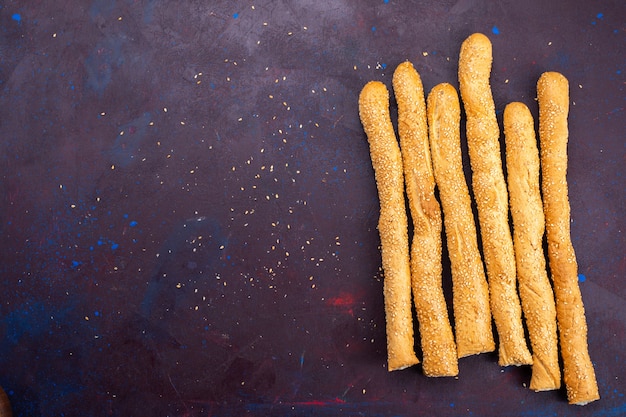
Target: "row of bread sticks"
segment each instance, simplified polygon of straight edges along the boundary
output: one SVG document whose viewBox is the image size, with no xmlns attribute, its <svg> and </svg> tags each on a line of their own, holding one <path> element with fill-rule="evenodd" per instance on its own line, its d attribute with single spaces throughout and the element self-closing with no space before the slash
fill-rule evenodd
<svg viewBox="0 0 626 417">
<path fill-rule="evenodd" d="M 451 84 L 443 83 L 432 88 L 426 100 L 420 77 L 410 62 L 401 63 L 393 74 L 393 88 L 398 107 L 398 143 L 389 113 L 389 92 L 383 83 L 374 80 L 365 85 L 359 97 L 360 117 L 368 139 L 380 202 L 379 228 L 384 276 L 384 292 L 389 371 L 402 369 L 419 363 L 414 347 L 411 298 L 417 313 L 424 374 L 428 376 L 454 376 L 458 374 L 458 358 L 495 350 L 492 317 L 499 337 L 499 365 L 532 365 L 530 388 L 537 391 L 558 389 L 561 384 L 557 335 L 557 322 L 563 366 L 563 376 L 570 404 L 585 404 L 599 398 L 598 388 L 587 345 L 587 328 L 577 274 L 577 264 L 570 237 L 570 214 L 566 179 L 569 95 L 567 78 L 556 72 L 545 72 L 538 81 L 540 157 L 531 113 L 523 103 L 514 102 L 506 106 L 504 114 L 507 178 L 503 174 L 499 140 L 500 135 L 489 80 L 492 61 L 492 47 L 488 37 L 473 33 L 461 46 L 459 62 L 459 83 L 466 121 L 466 135 L 472 172 L 472 189 L 477 209 L 485 267 L 480 253 L 468 186 L 463 172 L 460 139 L 461 110 L 457 92 Z M 442 287 L 442 218 L 451 265 L 453 297 L 454 333 L 451 327 Z M 548 277 L 542 241 L 546 231 L 552 284 Z M 409 246 L 405 190 L 413 227 L 413 240 Z M 532 356 L 525 340 L 523 317 L 526 324 L 532 350 Z M 513 220 L 513 235 L 509 225 L 509 209 Z M 541 195 L 539 181 L 540 161 L 542 174 Z M 438 190 L 441 206 L 435 195 L 435 186 Z"/>
</svg>

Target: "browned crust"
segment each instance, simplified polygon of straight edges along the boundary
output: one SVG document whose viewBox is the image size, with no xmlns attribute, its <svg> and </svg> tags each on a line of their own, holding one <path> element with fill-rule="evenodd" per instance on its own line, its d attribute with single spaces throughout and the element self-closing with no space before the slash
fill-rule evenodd
<svg viewBox="0 0 626 417">
<path fill-rule="evenodd" d="M 578 283 L 578 270 L 576 258 L 570 235 L 570 209 L 566 176 L 567 168 L 568 117 L 569 105 L 569 88 L 567 79 L 561 74 L 554 72 L 545 72 L 538 81 L 537 88 L 539 107 L 539 131 L 541 154 L 543 201 L 546 223 L 549 264 L 553 282 L 556 301 L 556 310 L 563 363 L 563 372 L 569 403 L 583 405 L 598 399 L 599 395 L 595 374 L 588 351 L 587 338 L 587 327 L 581 293 Z"/>
<path fill-rule="evenodd" d="M 501 366 L 531 364 L 532 358 L 525 339 L 520 301 L 517 293 L 515 259 L 511 234 L 508 221 L 508 196 L 502 168 L 499 140 L 499 132 L 489 80 L 492 60 L 492 50 L 490 41 L 485 35 L 476 33 L 468 37 L 461 46 L 459 65 L 459 76 L 460 90 L 467 118 L 466 129 L 472 176 L 472 187 L 477 206 L 483 250 L 489 284 L 491 309 L 499 336 L 499 362 Z"/>
<path fill-rule="evenodd" d="M 429 149 L 426 107 L 422 83 L 419 75 L 410 62 L 403 62 L 394 71 L 393 82 L 394 92 L 398 106 L 398 128 L 403 162 L 406 191 L 413 223 L 413 239 L 411 245 L 411 278 L 414 300 L 419 326 L 420 340 L 423 354 L 422 367 L 425 375 L 434 377 L 458 375 L 458 364 L 456 347 L 442 287 L 442 248 L 441 235 L 442 225 L 441 208 L 434 194 L 435 182 Z"/>
<path fill-rule="evenodd" d="M 453 306 L 458 357 L 493 351 L 495 347 L 494 343 L 489 302 L 489 291 L 477 242 L 477 235 L 468 188 L 463 171 L 460 141 L 460 107 L 457 92 L 451 85 L 443 83 L 434 87 L 428 96 L 427 109 L 429 137 L 434 173 L 442 204 L 446 238 L 450 258 L 453 284 Z"/>
<path fill-rule="evenodd" d="M 385 85 L 377 81 L 371 81 L 364 86 L 359 97 L 359 107 L 360 117 L 369 142 L 371 159 L 375 174 L 380 203 L 380 216 L 378 226 L 382 248 L 381 252 L 384 275 L 384 294 L 388 359 L 388 371 L 406 368 L 420 362 L 414 353 L 414 338 L 411 303 L 411 282 L 408 237 L 408 223 L 405 206 L 403 170 L 401 154 L 389 115 L 389 94 Z"/>
<path fill-rule="evenodd" d="M 506 106 L 503 117 L 506 148 L 507 177 L 511 211 L 513 222 L 513 237 L 520 296 L 533 354 L 532 375 L 529 388 L 536 391 L 554 390 L 561 387 L 561 376 L 558 359 L 558 348 L 555 301 L 551 285 L 547 273 L 542 241 L 545 229 L 545 221 L 539 185 L 539 176 L 540 166 L 533 118 L 527 106 L 516 101 Z"/>
</svg>

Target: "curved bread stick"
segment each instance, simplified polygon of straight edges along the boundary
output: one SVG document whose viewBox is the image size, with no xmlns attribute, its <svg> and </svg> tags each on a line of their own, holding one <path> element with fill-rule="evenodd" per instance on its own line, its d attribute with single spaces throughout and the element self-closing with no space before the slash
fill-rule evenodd
<svg viewBox="0 0 626 417">
<path fill-rule="evenodd" d="M 401 154 L 390 119 L 389 108 L 389 92 L 382 82 L 373 81 L 364 85 L 359 98 L 359 111 L 361 120 L 369 142 L 371 159 L 375 174 L 380 203 L 380 216 L 378 226 L 382 250 L 382 263 L 384 274 L 384 294 L 388 358 L 388 371 L 406 368 L 420 362 L 414 352 L 413 328 L 411 304 L 411 283 L 408 238 L 408 223 L 405 206 L 404 185 Z"/>
<path fill-rule="evenodd" d="M 549 263 L 554 286 L 559 335 L 564 368 L 563 372 L 569 403 L 583 405 L 600 398 L 594 370 L 589 356 L 587 342 L 587 328 L 582 298 L 578 282 L 578 274 L 576 258 L 570 235 L 570 210 L 566 177 L 568 130 L 567 118 L 569 107 L 569 89 L 567 79 L 559 73 L 547 72 L 540 77 L 537 86 L 539 109 L 539 131 L 541 152 L 543 203 L 545 212 Z"/>
<path fill-rule="evenodd" d="M 478 33 L 472 35 L 465 40 L 461 47 L 459 63 L 459 76 L 460 90 L 467 118 L 466 131 L 472 174 L 472 186 L 477 206 L 482 243 L 490 290 L 491 309 L 499 336 L 499 364 L 503 366 L 529 364 L 533 361 L 525 340 L 520 302 L 516 287 L 516 271 L 513 244 L 508 221 L 508 197 L 502 166 L 499 142 L 499 132 L 489 80 L 492 60 L 492 50 L 490 41 L 486 36 Z"/>
<path fill-rule="evenodd" d="M 428 96 L 427 109 L 430 146 L 435 177 L 443 208 L 445 231 L 450 259 L 453 284 L 453 306 L 458 357 L 493 351 L 495 347 L 492 330 L 488 287 L 477 242 L 477 235 L 468 188 L 463 172 L 460 142 L 460 107 L 456 90 L 449 84 L 444 83 L 434 87 Z"/>
<path fill-rule="evenodd" d="M 410 62 L 404 62 L 397 67 L 393 76 L 393 86 L 398 108 L 398 130 L 402 152 L 406 190 L 414 228 L 411 246 L 411 280 L 419 328 L 423 357 L 422 366 L 424 374 L 428 376 L 454 376 L 458 374 L 457 353 L 442 287 L 442 252 L 441 231 L 442 227 L 441 208 L 434 194 L 435 181 L 431 163 L 423 86 L 419 75 Z"/>
<path fill-rule="evenodd" d="M 533 119 L 528 107 L 522 103 L 514 102 L 506 106 L 503 117 L 506 149 L 507 178 L 511 212 L 513 220 L 513 238 L 520 295 L 533 353 L 532 377 L 530 383 L 530 389 L 537 391 L 553 390 L 561 387 L 561 376 L 558 359 L 558 349 L 554 295 L 546 270 L 546 264 L 543 249 L 543 239 L 545 225 L 543 209 L 539 186 L 539 157 Z"/>
</svg>

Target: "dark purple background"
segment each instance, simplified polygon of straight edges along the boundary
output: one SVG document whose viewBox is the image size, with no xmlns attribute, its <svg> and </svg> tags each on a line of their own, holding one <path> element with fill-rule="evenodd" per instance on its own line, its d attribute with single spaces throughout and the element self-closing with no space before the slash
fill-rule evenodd
<svg viewBox="0 0 626 417">
<path fill-rule="evenodd" d="M 113 0 L 7 1 L 0 6 L 0 384 L 8 393 L 17 416 L 320 416 L 329 415 L 408 416 L 620 416 L 626 414 L 624 348 L 626 342 L 624 108 L 626 7 L 622 1 L 443 1 L 439 2 L 363 1 L 215 1 Z M 567 405 L 564 390 L 536 394 L 528 389 L 530 368 L 499 368 L 495 353 L 461 359 L 459 379 L 428 379 L 417 368 L 387 373 L 379 242 L 377 231 L 378 201 L 366 139 L 358 118 L 357 99 L 361 87 L 372 78 L 390 85 L 394 66 L 409 58 L 421 74 L 427 92 L 438 82 L 456 83 L 459 44 L 473 31 L 487 33 L 494 45 L 492 85 L 499 118 L 507 102 L 524 101 L 536 116 L 535 83 L 543 70 L 561 71 L 571 80 L 569 168 L 573 242 L 576 249 L 589 327 L 590 354 L 595 365 L 602 399 L 583 408 Z"/>
</svg>

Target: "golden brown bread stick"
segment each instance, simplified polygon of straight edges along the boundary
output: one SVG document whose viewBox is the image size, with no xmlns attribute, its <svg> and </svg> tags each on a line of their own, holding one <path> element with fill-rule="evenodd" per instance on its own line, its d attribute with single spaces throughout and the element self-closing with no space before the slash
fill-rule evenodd
<svg viewBox="0 0 626 417">
<path fill-rule="evenodd" d="M 435 182 L 430 155 L 425 99 L 422 83 L 419 75 L 411 63 L 407 61 L 397 67 L 393 76 L 393 86 L 398 108 L 398 130 L 403 162 L 405 183 L 413 225 L 413 238 L 410 251 L 411 281 L 418 322 L 423 357 L 422 368 L 425 375 L 434 377 L 458 375 L 457 351 L 442 287 L 442 248 L 441 235 L 442 225 L 441 208 L 434 194 Z"/>
<path fill-rule="evenodd" d="M 508 220 L 508 196 L 502 168 L 499 140 L 500 133 L 496 118 L 494 105 L 489 82 L 492 60 L 492 48 L 489 40 L 484 34 L 474 33 L 462 43 L 459 61 L 459 79 L 461 95 L 467 119 L 466 124 L 466 131 L 472 174 L 472 187 L 476 201 L 484 256 L 489 284 L 491 309 L 499 336 L 499 364 L 503 366 L 531 364 L 532 358 L 526 343 L 522 321 L 522 313 L 516 285 L 516 269 L 512 238 Z"/>
<path fill-rule="evenodd" d="M 516 101 L 506 106 L 503 116 L 506 150 L 507 178 L 511 212 L 513 221 L 513 238 L 520 296 L 533 354 L 532 375 L 529 388 L 536 391 L 554 390 L 561 387 L 561 375 L 559 366 L 555 300 L 551 285 L 546 270 L 546 264 L 543 249 L 543 237 L 545 229 L 545 221 L 539 185 L 539 156 L 533 118 L 527 106 Z"/>
<path fill-rule="evenodd" d="M 450 84 L 443 83 L 434 87 L 428 96 L 427 107 L 429 137 L 434 173 L 441 200 L 448 251 L 450 256 L 453 285 L 453 307 L 458 358 L 483 352 L 490 352 L 495 349 L 491 321 L 488 286 L 477 242 L 477 235 L 468 188 L 463 171 L 460 141 L 460 107 L 457 92 Z"/>
<path fill-rule="evenodd" d="M 564 368 L 563 373 L 569 403 L 583 405 L 598 399 L 599 395 L 594 369 L 588 352 L 587 337 L 587 327 L 581 293 L 578 283 L 578 270 L 576 258 L 570 235 L 570 209 L 566 176 L 567 168 L 567 158 L 569 95 L 568 81 L 563 75 L 555 72 L 545 72 L 540 78 L 537 85 L 539 109 L 539 131 L 541 155 L 543 203 L 545 213 L 549 263 L 554 288 L 559 335 Z"/>
<path fill-rule="evenodd" d="M 12 417 L 13 413 L 10 401 L 6 393 L 2 387 L 0 387 L 0 416 L 5 417 Z"/>
<path fill-rule="evenodd" d="M 380 203 L 380 214 L 378 226 L 381 241 L 382 263 L 384 274 L 384 294 L 388 359 L 388 371 L 406 368 L 420 362 L 414 353 L 414 338 L 411 302 L 411 282 L 408 237 L 408 223 L 405 206 L 403 170 L 400 150 L 390 118 L 389 109 L 389 94 L 385 85 L 377 81 L 371 81 L 364 86 L 359 96 L 359 111 L 361 120 L 368 139 L 372 164 L 374 169 Z"/>
</svg>

